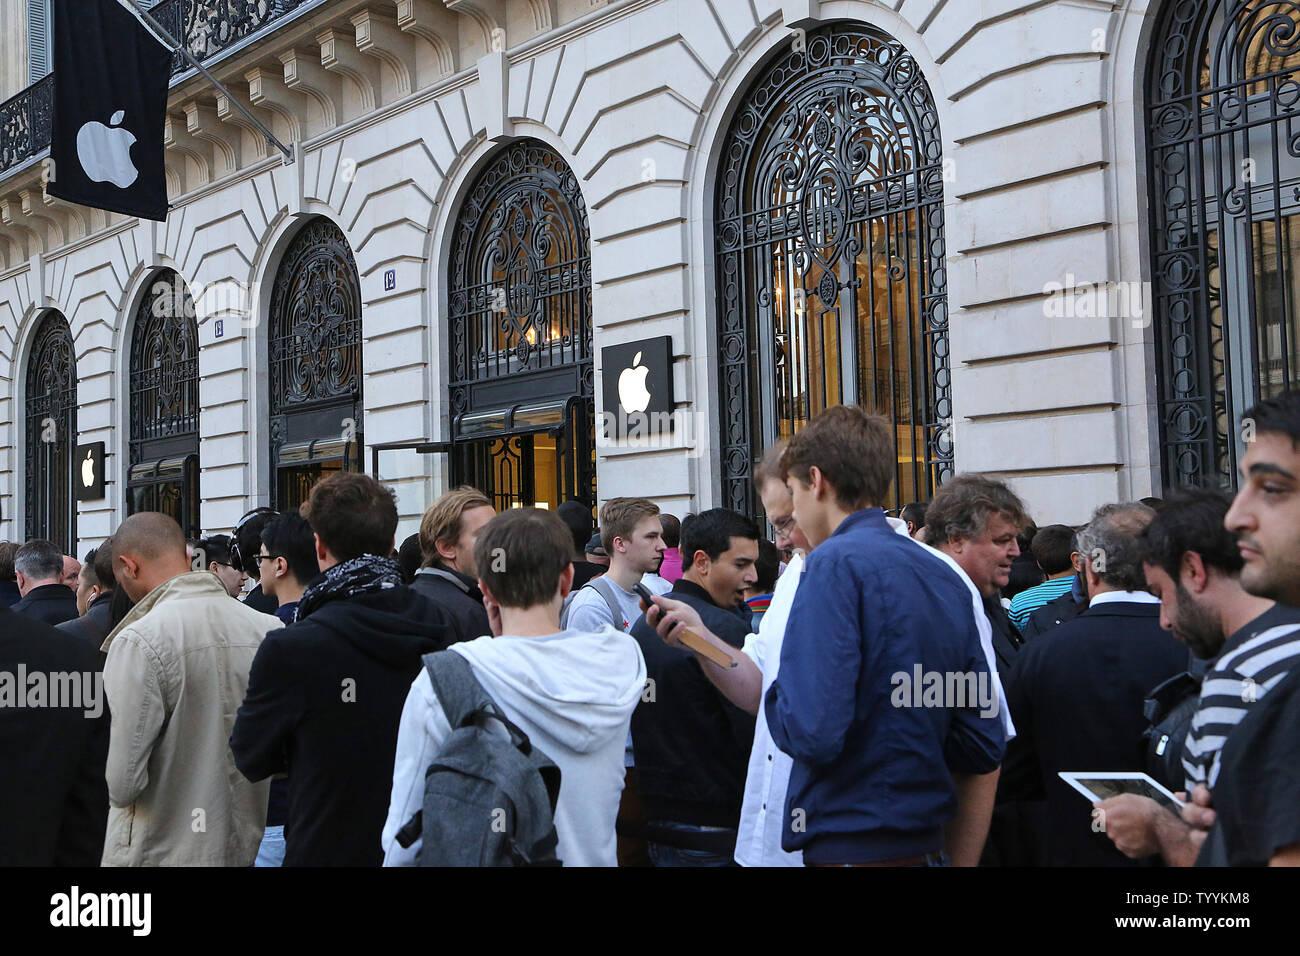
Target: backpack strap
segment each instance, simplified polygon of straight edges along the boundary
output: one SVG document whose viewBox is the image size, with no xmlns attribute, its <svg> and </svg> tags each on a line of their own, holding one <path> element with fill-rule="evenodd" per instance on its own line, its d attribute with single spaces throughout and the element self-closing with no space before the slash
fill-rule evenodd
<svg viewBox="0 0 1300 956">
<path fill-rule="evenodd" d="M 448 650 L 424 655 L 422 659 L 436 695 L 450 726 L 453 731 L 465 725 L 469 719 L 484 709 L 494 708 L 493 701 L 475 677 L 468 661 L 460 654 Z"/>
<path fill-rule="evenodd" d="M 470 664 L 463 656 L 453 651 L 447 650 L 426 655 L 422 658 L 434 690 L 452 731 L 471 725 L 483 717 L 490 717 L 500 722 L 509 732 L 512 744 L 517 747 L 527 756 L 532 752 L 531 743 L 526 733 L 509 719 L 475 677 Z"/>
<path fill-rule="evenodd" d="M 603 575 L 586 583 L 583 588 L 589 587 L 597 591 L 604 600 L 612 615 L 615 629 L 627 633 L 621 625 L 623 618 L 623 612 L 608 582 Z"/>
</svg>

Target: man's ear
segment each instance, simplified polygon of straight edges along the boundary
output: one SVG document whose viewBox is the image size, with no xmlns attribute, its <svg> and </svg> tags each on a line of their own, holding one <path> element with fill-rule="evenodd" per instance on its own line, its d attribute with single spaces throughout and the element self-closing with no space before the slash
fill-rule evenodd
<svg viewBox="0 0 1300 956">
<path fill-rule="evenodd" d="M 440 539 L 435 542 L 435 549 L 442 560 L 447 563 L 453 563 L 457 556 L 457 549 L 454 541 L 450 542 L 446 539 Z"/>
<path fill-rule="evenodd" d="M 479 589 L 485 600 L 491 603 L 499 604 L 495 597 L 486 583 L 484 579 L 480 577 L 477 583 Z"/>
<path fill-rule="evenodd" d="M 329 555 L 327 550 L 321 541 L 319 534 L 314 534 L 315 545 L 318 562 L 328 560 Z"/>
<path fill-rule="evenodd" d="M 1180 566 L 1180 577 L 1184 583 L 1184 587 L 1191 593 L 1199 595 L 1205 591 L 1209 584 L 1209 572 L 1201 555 L 1193 551 L 1186 551 L 1183 556 Z"/>
<path fill-rule="evenodd" d="M 25 573 L 15 570 L 17 584 L 20 589 L 25 589 L 27 579 Z"/>
<path fill-rule="evenodd" d="M 571 592 L 575 571 L 573 564 L 571 562 L 562 572 L 559 581 L 559 592 L 562 601 Z"/>
</svg>

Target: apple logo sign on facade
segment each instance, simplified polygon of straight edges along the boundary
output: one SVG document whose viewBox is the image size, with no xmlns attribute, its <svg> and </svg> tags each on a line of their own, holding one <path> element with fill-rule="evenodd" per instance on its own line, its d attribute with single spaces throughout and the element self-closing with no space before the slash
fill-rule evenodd
<svg viewBox="0 0 1300 956">
<path fill-rule="evenodd" d="M 651 395 L 646 386 L 646 381 L 650 368 L 640 365 L 643 352 L 637 352 L 632 361 L 631 366 L 623 370 L 619 378 L 618 387 L 621 404 L 628 413 L 642 413 L 649 407 Z"/>
<path fill-rule="evenodd" d="M 140 174 L 130 158 L 131 147 L 137 140 L 135 135 L 120 126 L 124 118 L 124 110 L 118 110 L 110 119 L 111 127 L 95 121 L 87 123 L 79 130 L 77 137 L 78 158 L 89 179 L 94 182 L 109 182 L 118 187 L 124 189 L 132 185 Z"/>
<path fill-rule="evenodd" d="M 95 484 L 95 466 L 93 458 L 93 449 L 88 449 L 86 458 L 82 465 L 81 471 L 83 486 L 87 488 L 92 488 Z"/>
</svg>

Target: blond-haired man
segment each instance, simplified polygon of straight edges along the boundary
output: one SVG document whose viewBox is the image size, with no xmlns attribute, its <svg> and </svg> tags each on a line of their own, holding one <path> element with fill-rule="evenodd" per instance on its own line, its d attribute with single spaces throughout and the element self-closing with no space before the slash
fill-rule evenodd
<svg viewBox="0 0 1300 956">
<path fill-rule="evenodd" d="M 471 640 L 492 633 L 478 585 L 478 571 L 475 565 L 474 546 L 481 528 L 497 514 L 489 499 L 476 488 L 461 486 L 441 496 L 425 513 L 419 531 L 419 543 L 424 562 L 411 584 L 411 588 L 445 610 L 455 625 L 455 642 Z"/>
</svg>

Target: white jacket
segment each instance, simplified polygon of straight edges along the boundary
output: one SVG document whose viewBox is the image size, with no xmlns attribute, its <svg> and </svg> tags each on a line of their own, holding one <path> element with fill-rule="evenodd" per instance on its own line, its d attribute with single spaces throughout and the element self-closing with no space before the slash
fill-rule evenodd
<svg viewBox="0 0 1300 956">
<path fill-rule="evenodd" d="M 102 866 L 161 865 L 252 866 L 264 831 L 269 795 L 269 780 L 253 785 L 236 769 L 229 742 L 237 710 L 245 697 L 253 657 L 267 632 L 282 626 L 278 618 L 255 611 L 230 596 L 214 573 L 199 570 L 175 576 L 147 594 L 105 640 L 104 685 L 111 713 L 110 743 L 106 769 L 110 806 Z"/>
<path fill-rule="evenodd" d="M 450 648 L 468 660 L 477 679 L 506 715 L 561 769 L 561 786 L 555 814 L 559 858 L 567 866 L 617 866 L 615 823 L 624 782 L 624 749 L 631 716 L 646 686 L 646 669 L 639 645 L 629 636 L 608 627 L 596 633 L 568 631 L 544 637 L 485 637 Z M 426 671 L 420 671 L 409 692 L 400 722 L 389 813 L 382 834 L 386 866 L 416 865 L 421 841 L 404 850 L 396 840 L 396 832 L 423 807 L 425 772 L 451 730 Z"/>
</svg>

